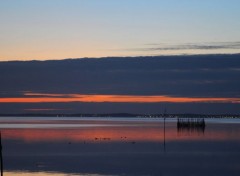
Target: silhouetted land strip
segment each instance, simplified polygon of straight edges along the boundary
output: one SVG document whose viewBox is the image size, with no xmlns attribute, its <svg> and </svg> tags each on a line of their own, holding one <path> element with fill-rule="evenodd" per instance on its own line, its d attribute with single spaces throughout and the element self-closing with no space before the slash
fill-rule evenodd
<svg viewBox="0 0 240 176">
<path fill-rule="evenodd" d="M 142 114 L 122 113 L 114 113 L 94 114 L 79 113 L 73 114 L 56 114 L 50 113 L 52 114 L 44 113 L 22 113 L 20 114 L 0 114 L 0 117 L 127 117 L 132 118 L 130 117 L 149 118 L 191 118 L 195 118 L 199 119 L 204 118 L 240 118 L 240 114 L 197 114 L 154 114 Z"/>
</svg>

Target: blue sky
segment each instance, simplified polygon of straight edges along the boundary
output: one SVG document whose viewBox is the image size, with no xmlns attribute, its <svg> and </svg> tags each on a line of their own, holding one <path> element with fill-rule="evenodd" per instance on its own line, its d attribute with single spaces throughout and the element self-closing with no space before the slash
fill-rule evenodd
<svg viewBox="0 0 240 176">
<path fill-rule="evenodd" d="M 240 48 L 239 44 L 240 38 L 240 13 L 239 9 L 240 5 L 240 1 L 236 0 L 164 0 L 70 0 L 43 0 L 39 1 L 25 0 L 1 0 L 0 3 L 0 60 L 29 60 L 36 59 L 40 60 L 89 57 L 118 56 L 160 55 L 179 54 L 198 54 L 221 53 L 240 53 Z M 223 42 L 225 46 L 229 44 L 235 47 L 201 47 L 199 48 L 185 47 L 176 47 L 176 45 L 186 45 L 217 46 L 222 45 Z"/>
</svg>

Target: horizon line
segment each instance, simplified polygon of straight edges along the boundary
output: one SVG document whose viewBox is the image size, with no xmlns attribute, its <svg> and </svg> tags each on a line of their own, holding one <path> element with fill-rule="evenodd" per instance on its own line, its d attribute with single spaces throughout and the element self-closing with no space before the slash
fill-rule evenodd
<svg viewBox="0 0 240 176">
<path fill-rule="evenodd" d="M 94 57 L 79 57 L 69 58 L 51 59 L 34 59 L 30 60 L 26 59 L 27 60 L 22 59 L 8 60 L 1 60 L 0 58 L 0 63 L 13 62 L 38 62 L 55 61 L 73 60 L 82 59 L 99 59 L 116 58 L 133 58 L 150 57 L 171 57 L 192 56 L 217 56 L 234 55 L 240 55 L 240 52 L 236 53 L 217 53 L 201 54 L 186 54 L 188 53 L 182 54 L 175 54 L 151 55 L 146 55 L 126 56 L 112 56 Z"/>
</svg>

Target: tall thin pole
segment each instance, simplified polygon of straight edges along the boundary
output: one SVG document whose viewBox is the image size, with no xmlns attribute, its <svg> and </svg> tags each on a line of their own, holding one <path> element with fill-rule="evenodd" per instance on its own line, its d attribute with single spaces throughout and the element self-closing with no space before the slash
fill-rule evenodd
<svg viewBox="0 0 240 176">
<path fill-rule="evenodd" d="M 166 138 L 165 134 L 166 128 L 165 130 L 165 125 L 166 113 L 167 111 L 165 107 L 164 110 L 163 114 L 164 122 L 164 126 L 163 130 L 164 138 L 164 144 L 163 142 L 164 146 L 164 153 L 166 150 L 166 144 L 165 139 L 166 141 L 165 137 Z"/>
<path fill-rule="evenodd" d="M 1 130 L 0 133 L 0 154 L 1 168 L 1 176 L 3 176 L 3 163 L 2 150 L 2 141 Z"/>
<path fill-rule="evenodd" d="M 164 153 L 166 149 L 165 136 L 165 116 L 164 118 Z"/>
</svg>

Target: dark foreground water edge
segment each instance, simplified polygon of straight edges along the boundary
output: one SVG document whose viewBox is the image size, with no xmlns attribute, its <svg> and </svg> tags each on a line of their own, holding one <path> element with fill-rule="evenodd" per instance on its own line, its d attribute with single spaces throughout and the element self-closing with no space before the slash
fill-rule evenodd
<svg viewBox="0 0 240 176">
<path fill-rule="evenodd" d="M 240 119 L 206 119 L 206 126 L 204 130 L 197 128 L 178 129 L 176 119 L 166 119 L 164 128 L 164 119 L 156 119 L 100 118 L 60 118 L 28 118 L 24 117 L 20 118 L 8 118 L 0 117 L 0 125 L 2 137 L 4 175 L 10 176 L 20 175 L 57 176 L 68 175 L 150 175 L 165 176 L 180 175 L 185 176 L 212 175 L 221 176 L 229 175 L 234 176 L 240 174 Z"/>
</svg>

